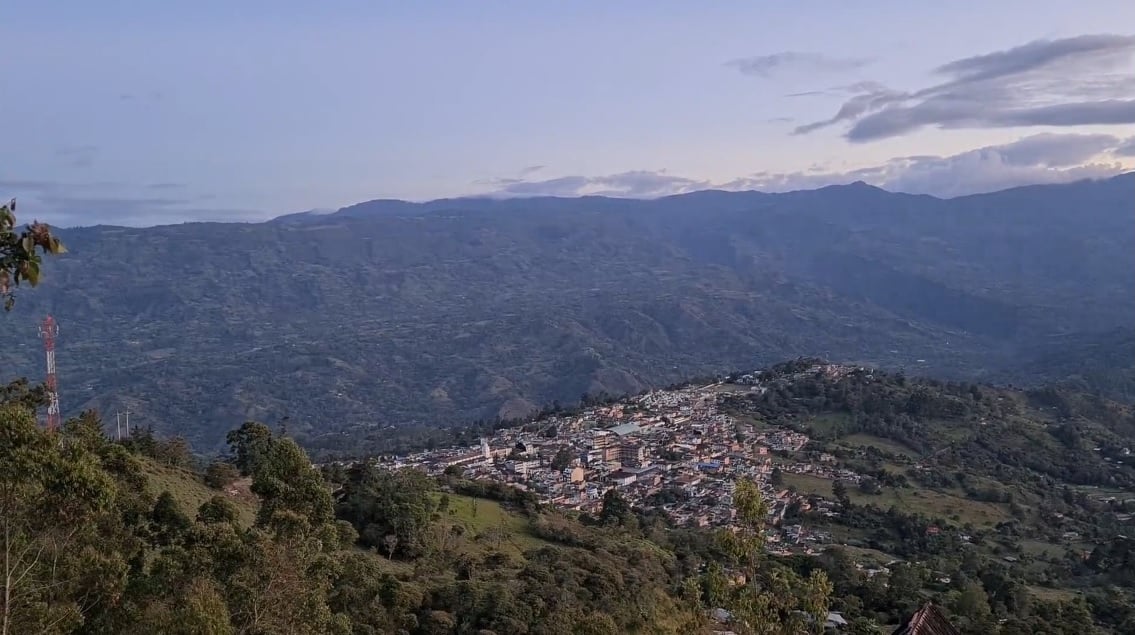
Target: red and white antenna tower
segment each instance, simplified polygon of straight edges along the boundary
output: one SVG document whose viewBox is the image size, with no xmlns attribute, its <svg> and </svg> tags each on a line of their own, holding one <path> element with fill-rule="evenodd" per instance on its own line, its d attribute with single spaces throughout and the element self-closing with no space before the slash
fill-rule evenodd
<svg viewBox="0 0 1135 635">
<path fill-rule="evenodd" d="M 49 402 L 47 412 L 46 428 L 50 431 L 60 430 L 61 422 L 55 359 L 55 340 L 59 331 L 58 326 L 51 315 L 47 315 L 40 327 L 39 332 L 44 341 L 47 369 L 46 380 Z"/>
</svg>

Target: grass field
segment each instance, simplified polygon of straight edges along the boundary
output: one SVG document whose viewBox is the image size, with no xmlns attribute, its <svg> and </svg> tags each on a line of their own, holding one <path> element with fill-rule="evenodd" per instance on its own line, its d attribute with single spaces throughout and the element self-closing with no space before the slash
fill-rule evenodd
<svg viewBox="0 0 1135 635">
<path fill-rule="evenodd" d="M 851 556 L 854 561 L 866 564 L 883 565 L 897 558 L 879 550 L 862 547 L 844 546 L 842 548 Z"/>
<path fill-rule="evenodd" d="M 844 413 L 829 413 L 814 417 L 806 423 L 807 428 L 811 431 L 813 435 L 830 437 L 837 436 L 850 424 L 850 417 Z"/>
<path fill-rule="evenodd" d="M 843 445 L 854 448 L 863 447 L 875 447 L 883 451 L 899 455 L 903 455 L 913 458 L 919 458 L 919 453 L 899 443 L 879 437 L 864 433 L 857 433 L 840 438 L 839 442 Z"/>
<path fill-rule="evenodd" d="M 893 506 L 902 511 L 922 514 L 932 517 L 944 517 L 962 524 L 969 522 L 976 526 L 993 525 L 1008 518 L 1006 511 L 996 504 L 974 501 L 950 494 L 926 489 L 911 488 L 903 489 L 884 489 L 880 495 L 870 495 L 862 493 L 853 485 L 848 485 L 848 496 L 856 504 L 872 504 L 885 509 Z M 790 485 L 800 492 L 832 499 L 832 480 L 810 475 L 793 474 L 785 472 L 783 476 L 785 485 Z"/>
<path fill-rule="evenodd" d="M 1033 586 L 1027 586 L 1029 592 L 1036 597 L 1041 600 L 1062 602 L 1071 600 L 1081 595 L 1077 591 L 1065 589 L 1054 589 L 1045 587 Z"/>
<path fill-rule="evenodd" d="M 503 529 L 507 537 L 505 544 L 510 545 L 517 553 L 551 544 L 531 534 L 528 521 L 524 516 L 505 509 L 496 501 L 460 495 L 449 494 L 449 517 L 462 525 L 473 535 L 482 535 L 488 533 L 493 529 Z"/>
<path fill-rule="evenodd" d="M 156 495 L 168 490 L 185 513 L 191 518 L 195 517 L 201 504 L 217 495 L 224 495 L 237 505 L 242 525 L 249 526 L 253 524 L 256 513 L 256 506 L 248 500 L 246 487 L 237 486 L 244 494 L 236 496 L 230 496 L 209 488 L 202 482 L 199 476 L 191 471 L 163 466 L 146 460 L 144 469 L 148 479 L 150 491 Z"/>
<path fill-rule="evenodd" d="M 1025 552 L 1035 556 L 1056 557 L 1062 556 L 1067 549 L 1066 547 L 1039 541 L 1031 540 L 1020 540 L 1020 546 Z"/>
</svg>

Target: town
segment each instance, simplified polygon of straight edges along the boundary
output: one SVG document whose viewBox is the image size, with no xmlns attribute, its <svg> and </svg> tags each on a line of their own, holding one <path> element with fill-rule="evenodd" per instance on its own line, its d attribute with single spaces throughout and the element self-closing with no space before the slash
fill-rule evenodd
<svg viewBox="0 0 1135 635">
<path fill-rule="evenodd" d="M 814 552 L 815 546 L 830 541 L 830 535 L 783 522 L 786 510 L 796 504 L 800 510 L 834 514 L 834 503 L 797 494 L 778 477 L 785 473 L 805 474 L 853 485 L 860 481 L 859 474 L 835 467 L 835 457 L 823 454 L 814 462 L 774 461 L 774 455 L 787 456 L 804 448 L 810 440 L 806 434 L 780 427 L 739 421 L 718 410 L 723 395 L 764 391 L 755 373 L 726 382 L 649 393 L 614 404 L 590 407 L 571 415 L 550 415 L 521 427 L 501 430 L 474 447 L 440 449 L 387 459 L 381 463 L 388 468 L 417 468 L 433 475 L 458 470 L 468 479 L 501 482 L 537 495 L 541 501 L 559 508 L 597 514 L 607 491 L 615 488 L 632 507 L 662 510 L 676 525 L 730 527 L 735 513 L 730 497 L 738 479 L 749 479 L 757 484 L 769 507 L 768 548 L 774 552 Z M 832 366 L 826 372 L 843 372 L 842 367 Z"/>
</svg>

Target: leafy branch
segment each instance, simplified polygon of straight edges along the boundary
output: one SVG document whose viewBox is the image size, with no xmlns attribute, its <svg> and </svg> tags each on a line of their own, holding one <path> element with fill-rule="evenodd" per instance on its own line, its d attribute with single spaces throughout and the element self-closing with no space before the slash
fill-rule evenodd
<svg viewBox="0 0 1135 635">
<path fill-rule="evenodd" d="M 4 310 L 9 311 L 15 303 L 14 289 L 24 282 L 33 287 L 37 285 L 40 279 L 41 254 L 59 255 L 66 252 L 66 248 L 59 239 L 51 233 L 50 227 L 46 224 L 35 221 L 21 230 L 16 229 L 16 201 L 13 199 L 0 207 L 0 295 L 4 300 Z"/>
</svg>

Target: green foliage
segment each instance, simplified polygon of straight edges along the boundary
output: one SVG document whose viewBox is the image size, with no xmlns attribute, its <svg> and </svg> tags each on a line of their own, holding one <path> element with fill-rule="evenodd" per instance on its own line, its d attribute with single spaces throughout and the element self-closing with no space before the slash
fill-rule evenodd
<svg viewBox="0 0 1135 635">
<path fill-rule="evenodd" d="M 821 568 L 833 583 L 833 603 L 857 630 L 901 620 L 929 597 L 945 609 L 963 633 L 1122 633 L 1134 621 L 1122 604 L 1135 594 L 1135 560 L 1130 554 L 1131 513 L 1135 510 L 1135 463 L 1125 450 L 1135 446 L 1135 412 L 1128 406 L 1059 387 L 1021 391 L 906 377 L 873 370 L 827 372 L 810 359 L 776 366 L 762 375 L 766 393 L 727 399 L 726 407 L 732 414 L 806 431 L 817 440 L 787 460 L 817 461 L 827 453 L 835 468 L 846 468 L 862 476 L 857 487 L 811 475 L 783 474 L 786 481 L 810 495 L 841 501 L 830 514 L 798 508 L 785 513 L 793 522 L 832 534 L 853 547 L 788 562 L 801 577 Z M 854 568 L 864 558 L 875 562 L 872 576 Z"/>
<path fill-rule="evenodd" d="M 5 385 L 0 385 L 0 403 L 13 403 L 28 409 L 34 410 L 47 405 L 49 401 L 47 395 L 46 388 L 43 384 L 31 386 L 25 377 L 12 381 Z"/>
<path fill-rule="evenodd" d="M 605 492 L 599 516 L 599 522 L 605 525 L 625 525 L 634 518 L 629 505 L 617 489 L 613 488 Z"/>
<path fill-rule="evenodd" d="M 219 450 L 237 412 L 272 424 L 287 415 L 289 430 L 306 448 L 355 456 L 394 451 L 395 443 L 449 440 L 433 426 L 521 417 L 547 403 L 571 404 L 582 394 L 622 394 L 816 351 L 838 360 L 862 360 L 884 367 L 910 367 L 921 357 L 930 373 L 992 377 L 1018 385 L 1079 374 L 1089 383 L 1106 377 L 1113 361 L 1129 369 L 1134 355 L 1110 354 L 1107 339 L 1090 349 L 1051 335 L 1119 328 L 1130 334 L 1135 305 L 1135 233 L 1130 215 L 1132 178 L 942 200 L 840 188 L 772 196 L 738 193 L 645 201 L 579 200 L 456 201 L 386 210 L 383 203 L 365 204 L 340 214 L 257 224 L 198 223 L 145 229 L 96 227 L 67 230 L 67 267 L 52 267 L 52 284 L 20 298 L 32 311 L 12 317 L 11 332 L 0 333 L 0 365 L 16 375 L 39 376 L 42 359 L 21 348 L 48 309 L 60 320 L 66 342 L 85 342 L 66 351 L 66 386 L 99 385 L 87 406 L 110 412 L 127 396 L 139 421 L 152 422 L 165 437 L 180 432 L 205 454 Z M 1070 360 L 1050 374 L 1042 356 L 1056 347 Z"/>
<path fill-rule="evenodd" d="M 516 511 L 484 499 L 477 517 L 468 517 L 469 499 L 454 493 L 443 511 L 437 483 L 420 473 L 356 466 L 342 472 L 332 515 L 330 487 L 295 442 L 272 434 L 251 478 L 262 510 L 257 526 L 243 526 L 234 502 L 216 493 L 193 510 L 167 489 L 148 494 L 152 461 L 134 446 L 113 444 L 96 433 L 102 426 L 94 412 L 67 422 L 60 437 L 41 432 L 18 400 L 0 407 L 0 502 L 12 552 L 50 556 L 51 568 L 22 559 L 30 574 L 9 578 L 15 600 L 5 605 L 9 633 L 361 633 L 671 633 L 704 633 L 707 609 L 726 608 L 734 617 L 728 628 L 738 633 L 815 633 L 830 608 L 842 610 L 857 634 L 905 616 L 931 592 L 964 633 L 1090 633 L 1103 620 L 1117 628 L 1135 623 L 1129 586 L 1077 600 L 1034 599 L 1019 568 L 976 557 L 950 559 L 966 551 L 957 545 L 935 552 L 927 542 L 918 547 L 930 562 L 892 563 L 888 574 L 870 578 L 855 567 L 849 553 L 836 550 L 818 557 L 778 558 L 764 553 L 766 504 L 753 482 L 740 480 L 732 493 L 735 529 L 719 533 L 676 528 L 658 533 L 628 510 L 617 494 L 604 501 L 609 524 L 591 527 L 552 511 L 523 508 L 521 500 L 502 490 L 495 493 Z M 1127 586 L 1133 549 L 1114 541 L 1076 566 Z M 925 538 L 925 522 L 896 513 L 870 516 L 872 527 Z M 849 514 L 872 514 L 852 500 Z M 355 540 L 384 554 L 354 548 Z M 937 582 L 944 570 L 957 582 Z M 84 495 L 73 501 L 71 487 Z M 451 487 L 467 482 L 444 479 Z"/>
<path fill-rule="evenodd" d="M 19 403 L 0 404 L 0 553 L 4 554 L 0 567 L 0 582 L 5 600 L 0 608 L 0 634 L 35 632 L 50 623 L 65 631 L 81 622 L 81 614 L 90 607 L 87 603 L 103 600 L 117 588 L 124 562 L 86 543 L 102 522 L 110 522 L 115 496 L 115 481 L 100 465 L 100 458 L 80 443 L 60 445 L 57 438 L 37 429 L 33 414 Z M 82 586 L 105 576 L 90 590 Z"/>
<path fill-rule="evenodd" d="M 733 506 L 736 512 L 734 527 L 719 532 L 720 546 L 728 566 L 728 574 L 720 567 L 713 566 L 707 571 L 703 585 L 706 600 L 714 605 L 725 607 L 733 614 L 732 628 L 739 633 L 823 632 L 822 625 L 827 614 L 833 588 L 824 571 L 814 570 L 804 578 L 791 569 L 768 560 L 765 554 L 765 531 L 768 508 L 756 484 L 746 478 L 737 481 L 733 496 Z"/>
<path fill-rule="evenodd" d="M 159 544 L 171 544 L 180 539 L 192 524 L 191 519 L 184 513 L 172 494 L 164 490 L 158 497 L 151 514 L 152 530 L 155 541 Z"/>
<path fill-rule="evenodd" d="M 207 467 L 205 473 L 205 483 L 211 488 L 220 490 L 230 485 L 241 477 L 240 471 L 233 464 L 226 461 L 218 460 L 213 460 Z"/>
<path fill-rule="evenodd" d="M 233 455 L 233 463 L 239 470 L 242 475 L 249 476 L 255 473 L 273 445 L 274 439 L 271 430 L 262 423 L 251 421 L 245 423 L 239 428 L 228 433 L 226 439 Z"/>
<path fill-rule="evenodd" d="M 13 200 L 0 206 L 0 298 L 3 298 L 5 310 L 10 310 L 15 302 L 14 289 L 24 282 L 33 287 L 40 283 L 42 255 L 55 255 L 65 253 L 66 249 L 57 237 L 53 236 L 48 225 L 35 222 L 21 230 L 17 230 L 15 213 L 17 201 Z"/>
<path fill-rule="evenodd" d="M 337 516 L 350 522 L 357 531 L 362 545 L 384 550 L 391 559 L 396 555 L 414 556 L 422 554 L 428 543 L 427 531 L 432 521 L 432 515 L 436 508 L 432 494 L 437 486 L 423 474 L 412 470 L 390 471 L 363 464 L 354 467 L 348 472 L 336 511 Z"/>
<path fill-rule="evenodd" d="M 196 519 L 199 522 L 207 524 L 217 523 L 234 524 L 239 521 L 239 511 L 235 504 L 223 497 L 219 496 L 215 496 L 200 506 Z"/>
<path fill-rule="evenodd" d="M 333 504 L 329 488 L 302 449 L 291 438 L 272 439 L 267 450 L 253 466 L 252 479 L 252 491 L 262 499 L 257 519 L 258 525 L 267 526 L 287 520 L 287 515 L 292 514 L 313 529 L 329 524 L 334 520 Z"/>
</svg>

